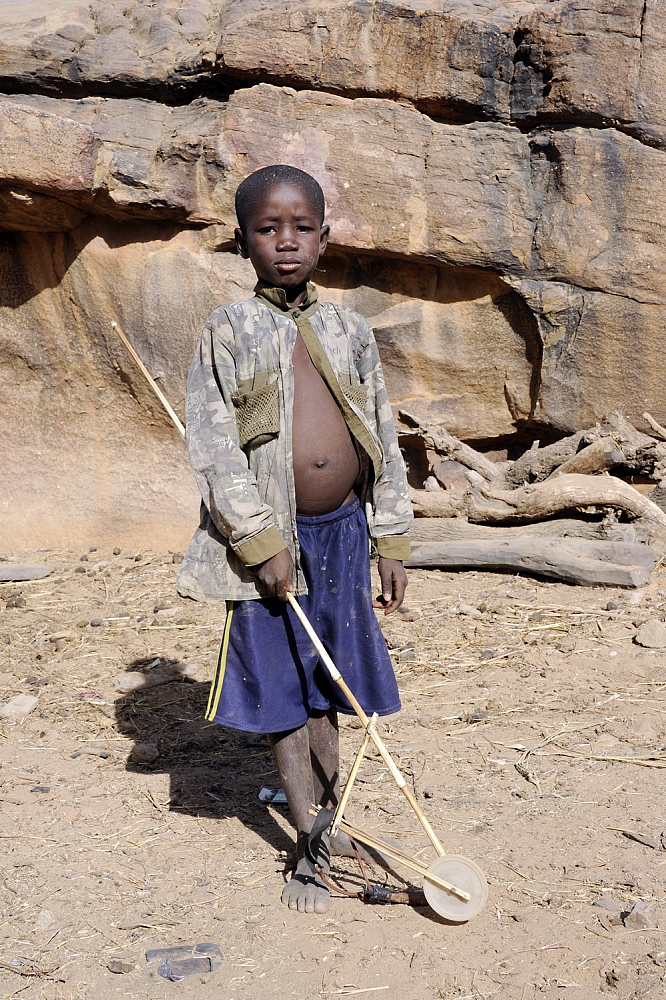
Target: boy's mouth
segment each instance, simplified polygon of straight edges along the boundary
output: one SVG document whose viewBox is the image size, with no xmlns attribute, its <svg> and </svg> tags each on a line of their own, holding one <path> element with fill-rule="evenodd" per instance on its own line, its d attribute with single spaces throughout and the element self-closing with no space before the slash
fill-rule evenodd
<svg viewBox="0 0 666 1000">
<path fill-rule="evenodd" d="M 283 274 L 288 274 L 292 273 L 300 268 L 302 262 L 295 260 L 282 260 L 276 262 L 274 265 L 279 272 Z"/>
</svg>

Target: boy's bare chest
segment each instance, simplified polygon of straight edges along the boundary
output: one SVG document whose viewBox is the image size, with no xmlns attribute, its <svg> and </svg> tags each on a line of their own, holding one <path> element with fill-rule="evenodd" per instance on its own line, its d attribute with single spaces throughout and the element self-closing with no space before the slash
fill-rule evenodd
<svg viewBox="0 0 666 1000">
<path fill-rule="evenodd" d="M 294 348 L 293 356 L 294 392 L 292 447 L 297 504 L 302 513 L 320 514 L 335 509 L 346 499 L 358 474 L 358 458 L 344 418 L 330 391 L 314 365 L 299 332 Z"/>
</svg>

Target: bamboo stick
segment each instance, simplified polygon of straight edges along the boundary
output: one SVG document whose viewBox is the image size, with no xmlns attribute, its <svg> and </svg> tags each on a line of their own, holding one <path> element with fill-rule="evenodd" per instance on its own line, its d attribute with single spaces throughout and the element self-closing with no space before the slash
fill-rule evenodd
<svg viewBox="0 0 666 1000">
<path fill-rule="evenodd" d="M 181 436 L 185 439 L 185 428 L 181 421 L 160 389 L 137 353 L 119 325 L 116 321 L 112 321 L 111 325 L 119 337 L 144 376 L 150 385 L 153 391 L 164 407 Z"/>
<path fill-rule="evenodd" d="M 348 686 L 318 637 L 307 617 L 292 594 L 288 592 L 287 597 L 290 604 L 300 621 L 332 678 L 341 688 L 367 731 L 369 723 L 369 719 Z M 373 728 L 370 735 L 398 787 L 402 792 L 409 803 L 438 855 L 443 856 L 445 853 L 440 842 L 408 786 L 405 778 L 401 773 L 377 732 Z"/>
<path fill-rule="evenodd" d="M 350 772 L 343 792 L 335 812 L 330 831 L 331 837 L 335 836 L 338 831 L 350 794 L 364 756 L 371 738 L 371 733 L 377 721 L 378 717 L 377 713 L 374 713 L 369 723 Z"/>
</svg>

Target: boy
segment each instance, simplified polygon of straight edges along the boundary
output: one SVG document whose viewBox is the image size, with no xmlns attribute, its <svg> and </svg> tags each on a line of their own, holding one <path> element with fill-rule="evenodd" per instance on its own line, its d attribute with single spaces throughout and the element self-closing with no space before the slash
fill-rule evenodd
<svg viewBox="0 0 666 1000">
<path fill-rule="evenodd" d="M 256 171 L 239 186 L 236 196 L 238 252 L 252 263 L 259 279 L 253 299 L 216 309 L 208 321 L 190 371 L 187 395 L 187 438 L 191 462 L 203 498 L 201 522 L 180 569 L 177 590 L 186 596 L 227 600 L 227 615 L 216 675 L 212 685 L 206 717 L 228 727 L 268 734 L 297 833 L 297 868 L 281 897 L 290 908 L 305 912 L 326 912 L 330 895 L 303 851 L 313 820 L 308 813 L 312 803 L 336 804 L 339 791 L 338 711 L 352 711 L 328 676 L 285 598 L 293 590 L 335 662 L 367 713 L 392 714 L 401 707 L 387 647 L 371 607 L 382 607 L 387 615 L 401 606 L 407 581 L 402 562 L 409 554 L 408 532 L 412 516 L 406 479 L 374 338 L 364 318 L 347 308 L 319 302 L 310 280 L 328 240 L 322 188 L 309 174 L 290 166 L 276 165 Z M 370 537 L 378 554 L 383 596 L 372 602 L 369 566 Z M 329 845 L 325 836 L 318 845 L 318 863 L 327 872 Z M 348 854 L 350 842 L 342 835 L 329 850 Z"/>
</svg>

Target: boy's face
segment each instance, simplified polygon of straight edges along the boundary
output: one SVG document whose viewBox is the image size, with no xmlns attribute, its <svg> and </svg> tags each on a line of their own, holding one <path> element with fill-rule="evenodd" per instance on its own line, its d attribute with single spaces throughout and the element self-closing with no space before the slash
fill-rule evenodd
<svg viewBox="0 0 666 1000">
<path fill-rule="evenodd" d="M 321 254 L 325 251 L 330 227 L 322 225 L 317 211 L 305 192 L 292 184 L 279 182 L 264 191 L 248 221 L 245 234 L 237 227 L 235 234 L 238 251 L 245 258 L 250 260 L 259 278 L 286 291 L 288 301 L 292 303 L 312 276 Z"/>
</svg>

